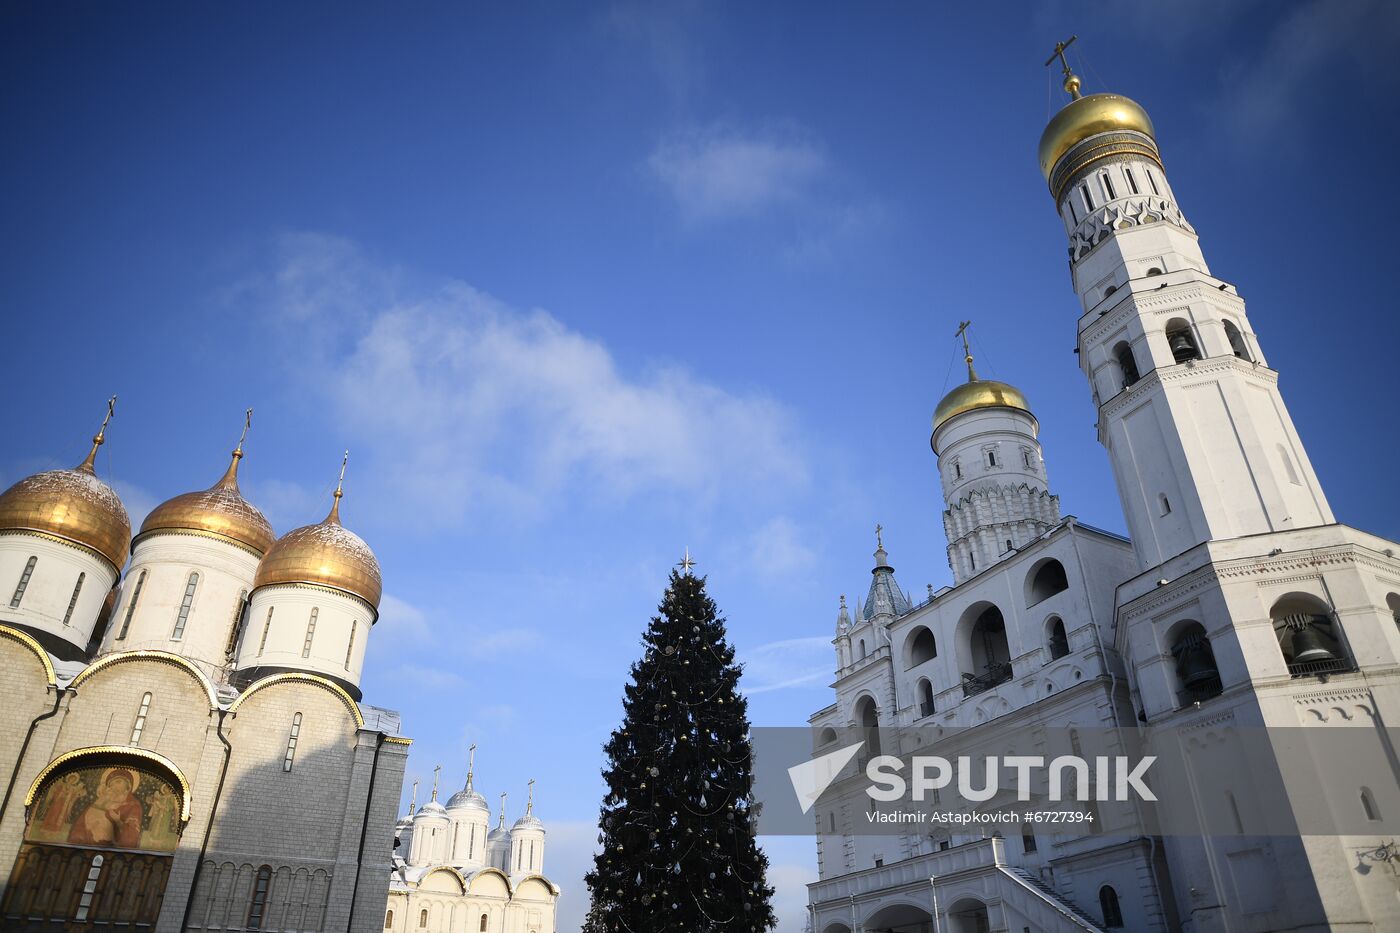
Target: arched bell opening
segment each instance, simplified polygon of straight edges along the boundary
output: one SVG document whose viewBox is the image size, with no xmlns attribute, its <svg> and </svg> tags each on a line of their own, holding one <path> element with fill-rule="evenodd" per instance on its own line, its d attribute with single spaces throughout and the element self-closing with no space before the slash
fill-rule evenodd
<svg viewBox="0 0 1400 933">
<path fill-rule="evenodd" d="M 1197 341 L 1188 322 L 1179 317 L 1168 322 L 1165 329 L 1169 349 L 1175 362 L 1179 364 L 1202 358 Z"/>
<path fill-rule="evenodd" d="M 1309 594 L 1293 593 L 1282 597 L 1274 603 L 1270 613 L 1279 647 L 1291 675 L 1297 677 L 1321 675 L 1346 671 L 1353 668 L 1343 644 L 1340 629 L 1329 606 L 1320 599 Z"/>
<path fill-rule="evenodd" d="M 856 717 L 858 726 L 862 731 L 866 744 L 862 754 L 863 760 L 882 754 L 880 745 L 879 722 L 878 710 L 874 701 L 870 696 L 864 696 L 856 703 Z"/>
<path fill-rule="evenodd" d="M 1174 659 L 1180 700 L 1182 704 L 1199 703 L 1219 695 L 1223 691 L 1223 686 L 1210 641 L 1203 626 L 1194 620 L 1190 620 L 1177 626 L 1170 644 L 1170 653 Z"/>
<path fill-rule="evenodd" d="M 26 822 L 22 841 L 0 909 L 0 925 L 7 929 L 128 930 L 151 929 L 158 917 L 174 855 L 189 816 L 189 783 L 176 767 L 161 755 L 141 749 L 101 747 L 77 750 L 60 756 L 40 773 L 25 798 Z"/>
<path fill-rule="evenodd" d="M 1127 342 L 1123 341 L 1115 345 L 1112 351 L 1114 359 L 1118 366 L 1122 379 L 1122 387 L 1125 389 L 1135 384 L 1140 378 L 1140 374 L 1132 348 Z"/>
<path fill-rule="evenodd" d="M 964 613 L 959 629 L 966 631 L 965 661 L 970 669 L 964 668 L 962 675 L 964 694 L 969 697 L 990 689 L 1011 679 L 1013 673 L 1004 616 L 999 608 L 989 603 L 978 603 Z"/>
<path fill-rule="evenodd" d="M 926 678 L 920 678 L 916 689 L 919 719 L 930 716 L 935 712 L 934 693 L 931 681 Z"/>
<path fill-rule="evenodd" d="M 1242 334 L 1233 322 L 1225 319 L 1223 326 L 1228 342 L 1235 357 L 1248 361 L 1252 361 L 1252 357 Z"/>
<path fill-rule="evenodd" d="M 1047 625 L 1047 646 L 1052 660 L 1056 660 L 1069 654 L 1070 648 L 1063 620 L 1056 616 L 1050 619 Z"/>
</svg>

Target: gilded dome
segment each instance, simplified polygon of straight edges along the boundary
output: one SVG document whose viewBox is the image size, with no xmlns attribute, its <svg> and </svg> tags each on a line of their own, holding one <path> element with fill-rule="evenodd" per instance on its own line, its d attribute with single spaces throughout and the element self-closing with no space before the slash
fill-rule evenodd
<svg viewBox="0 0 1400 933">
<path fill-rule="evenodd" d="M 992 408 L 1011 408 L 1031 412 L 1027 402 L 1021 391 L 1010 385 L 997 381 L 974 379 L 959 385 L 945 396 L 936 407 L 933 419 L 933 431 L 937 431 L 939 427 L 955 416 L 972 410 Z"/>
<path fill-rule="evenodd" d="M 275 540 L 273 529 L 263 514 L 241 496 L 237 481 L 238 464 L 243 455 L 241 448 L 234 451 L 232 462 L 222 478 L 208 489 L 179 495 L 157 506 L 145 519 L 136 540 L 154 531 L 171 530 L 192 531 L 229 539 L 254 551 L 260 556 L 264 555 Z"/>
<path fill-rule="evenodd" d="M 343 591 L 363 599 L 377 610 L 382 594 L 381 572 L 376 559 L 366 542 L 341 524 L 339 516 L 339 504 L 342 493 L 338 487 L 331 511 L 322 523 L 295 528 L 273 543 L 261 560 L 255 575 L 254 588 L 282 583 L 303 583 L 324 586 Z"/>
<path fill-rule="evenodd" d="M 1045 179 L 1049 182 L 1054 166 L 1074 146 L 1090 137 L 1101 133 L 1119 131 L 1133 131 L 1155 139 L 1154 127 L 1146 111 L 1139 104 L 1126 97 L 1105 92 L 1076 98 L 1060 110 L 1051 120 L 1043 132 L 1039 146 L 1039 163 Z"/>
<path fill-rule="evenodd" d="M 126 561 L 130 539 L 130 520 L 117 494 L 96 476 L 94 466 L 97 450 L 104 440 L 99 433 L 87 458 L 75 468 L 42 472 L 20 480 L 0 495 L 0 531 L 31 531 L 54 536 L 97 552 L 119 571 Z"/>
</svg>

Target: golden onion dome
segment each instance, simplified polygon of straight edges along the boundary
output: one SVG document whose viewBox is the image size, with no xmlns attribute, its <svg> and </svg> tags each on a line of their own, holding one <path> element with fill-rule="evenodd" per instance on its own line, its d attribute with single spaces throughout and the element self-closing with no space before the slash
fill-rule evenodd
<svg viewBox="0 0 1400 933">
<path fill-rule="evenodd" d="M 1076 97 L 1053 117 L 1043 132 L 1039 146 L 1039 161 L 1042 172 L 1048 184 L 1057 162 L 1076 145 L 1093 136 L 1108 132 L 1133 131 L 1155 139 L 1155 131 L 1151 120 L 1144 108 L 1128 97 L 1107 93 L 1078 97 L 1078 78 L 1071 75 L 1073 88 L 1070 92 Z M 1066 88 L 1070 89 L 1071 82 L 1067 81 Z"/>
<path fill-rule="evenodd" d="M 339 510 L 342 488 L 337 486 L 331 511 L 322 523 L 295 528 L 276 541 L 260 561 L 254 578 L 254 588 L 276 584 L 299 583 L 329 587 L 363 599 L 377 610 L 382 594 L 382 578 L 377 560 L 366 542 L 341 524 Z"/>
<path fill-rule="evenodd" d="M 244 455 L 241 444 L 232 454 L 232 461 L 222 478 L 208 489 L 179 495 L 157 506 L 145 519 L 136 540 L 158 531 L 190 531 L 227 539 L 244 546 L 262 556 L 274 542 L 275 534 L 269 522 L 259 510 L 242 497 L 237 480 L 238 464 Z"/>
<path fill-rule="evenodd" d="M 992 408 L 1010 408 L 1030 412 L 1026 398 L 1020 390 L 1004 382 L 974 379 L 955 388 L 944 397 L 936 407 L 933 419 L 934 431 L 953 417 L 974 410 Z"/>
<path fill-rule="evenodd" d="M 130 537 L 129 517 L 117 494 L 96 476 L 94 465 L 97 451 L 104 441 L 106 420 L 102 429 L 93 440 L 92 449 L 82 463 L 72 469 L 42 472 L 20 480 L 0 495 L 0 532 L 29 531 L 52 536 L 96 552 L 108 561 L 118 573 L 127 560 Z"/>
</svg>

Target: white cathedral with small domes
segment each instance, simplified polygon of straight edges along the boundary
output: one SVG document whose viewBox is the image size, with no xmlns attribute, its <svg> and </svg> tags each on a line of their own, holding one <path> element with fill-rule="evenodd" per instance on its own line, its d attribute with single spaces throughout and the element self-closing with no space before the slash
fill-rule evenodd
<svg viewBox="0 0 1400 933">
<path fill-rule="evenodd" d="M 475 745 L 470 747 L 466 784 L 443 804 L 439 803 L 436 775 L 429 802 L 416 809 L 416 782 L 408 814 L 395 825 L 396 845 L 384 930 L 409 932 L 423 929 L 433 933 L 497 931 L 504 933 L 554 933 L 558 887 L 543 874 L 546 830 L 534 810 L 534 780 L 530 784 L 525 812 L 506 829 L 507 794 L 502 792 L 498 822 L 493 830 L 487 800 L 475 787 Z"/>
<path fill-rule="evenodd" d="M 811 716 L 816 753 L 835 753 L 842 729 L 861 729 L 866 755 L 891 754 L 1106 754 L 1150 733 L 1177 748 L 1171 779 L 1160 784 L 1162 824 L 1196 831 L 1115 833 L 1030 825 L 1003 828 L 918 824 L 880 835 L 865 829 L 872 805 L 863 767 L 848 766 L 815 805 L 820 880 L 808 886 L 811 933 L 1041 933 L 1045 931 L 1295 931 L 1399 929 L 1400 767 L 1392 725 L 1400 716 L 1400 544 L 1336 522 L 1235 286 L 1213 275 L 1167 179 L 1151 120 L 1139 104 L 1115 94 L 1084 95 L 1065 64 L 1067 103 L 1040 138 L 1040 165 L 1069 239 L 1069 272 L 1081 304 L 1075 352 L 1089 385 L 1131 539 L 1093 528 L 1061 513 L 1041 455 L 1037 421 L 1019 389 L 978 378 L 968 351 L 968 379 L 936 406 L 931 437 L 944 498 L 943 522 L 953 583 L 915 605 L 899 588 L 882 539 L 878 540 L 868 597 L 852 617 L 843 597 L 836 622 L 834 702 Z M 1120 816 L 1131 803 L 1081 801 L 1080 815 Z M 1298 754 L 1312 743 L 1355 750 L 1355 755 Z"/>
<path fill-rule="evenodd" d="M 6 930 L 331 931 L 370 933 L 383 927 L 395 817 L 410 740 L 401 736 L 399 715 L 362 702 L 360 675 L 382 593 L 379 564 L 367 544 L 340 523 L 344 468 L 327 518 L 277 537 L 263 514 L 241 496 L 237 479 L 243 440 L 222 477 L 210 489 L 179 495 L 153 509 L 134 538 L 122 500 L 95 472 L 107 426 L 106 422 L 80 465 L 26 477 L 0 495 L 0 782 L 0 927 Z"/>
</svg>

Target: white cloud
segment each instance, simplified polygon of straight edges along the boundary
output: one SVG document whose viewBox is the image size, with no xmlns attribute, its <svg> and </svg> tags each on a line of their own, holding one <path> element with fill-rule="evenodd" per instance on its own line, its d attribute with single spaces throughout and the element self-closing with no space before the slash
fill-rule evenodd
<svg viewBox="0 0 1400 933">
<path fill-rule="evenodd" d="M 416 641 L 426 639 L 430 632 L 426 614 L 419 608 L 392 594 L 385 593 L 381 600 L 376 628 L 388 634 L 394 641 L 405 640 Z"/>
<path fill-rule="evenodd" d="M 829 172 L 827 155 L 808 135 L 793 128 L 744 133 L 732 127 L 715 125 L 681 131 L 662 140 L 648 157 L 647 166 L 675 200 L 683 215 L 691 221 L 715 220 L 761 212 L 776 207 L 798 205 L 811 195 L 813 185 Z"/>
<path fill-rule="evenodd" d="M 807 543 L 810 535 L 791 519 L 785 516 L 778 516 L 769 520 L 754 531 L 750 538 L 748 554 L 757 556 L 766 576 L 797 576 L 811 570 L 816 559 L 816 552 Z"/>
<path fill-rule="evenodd" d="M 437 692 L 457 689 L 465 685 L 465 680 L 460 674 L 449 670 L 417 664 L 400 664 L 390 675 L 393 681 L 406 687 Z"/>
<path fill-rule="evenodd" d="M 160 502 L 153 494 L 139 485 L 121 480 L 108 480 L 128 513 L 133 534 L 138 530 L 146 517 Z"/>
<path fill-rule="evenodd" d="M 814 636 L 767 643 L 740 651 L 740 659 L 744 666 L 741 688 L 745 694 L 750 695 L 801 686 L 811 686 L 825 684 L 831 680 L 835 664 L 834 650 L 829 637 Z"/>
<path fill-rule="evenodd" d="M 306 391 L 323 400 L 347 438 L 372 438 L 371 495 L 362 500 L 414 524 L 453 522 L 473 506 L 497 508 L 516 516 L 538 514 L 565 490 L 593 498 L 624 498 L 645 490 L 704 497 L 759 496 L 800 486 L 807 476 L 788 408 L 761 394 L 732 392 L 673 365 L 638 373 L 623 372 L 604 343 L 576 332 L 548 312 L 517 310 L 458 280 L 433 287 L 414 286 L 401 271 L 371 262 L 344 239 L 300 234 L 281 240 L 277 268 L 250 300 L 270 303 L 278 320 L 297 334 L 288 368 Z"/>
</svg>

